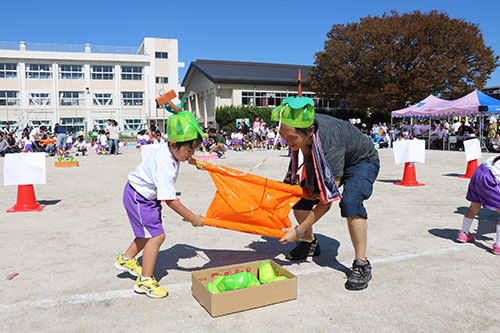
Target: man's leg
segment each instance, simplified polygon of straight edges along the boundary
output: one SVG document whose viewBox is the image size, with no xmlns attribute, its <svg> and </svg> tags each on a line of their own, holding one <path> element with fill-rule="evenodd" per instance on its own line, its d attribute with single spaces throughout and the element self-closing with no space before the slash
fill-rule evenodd
<svg viewBox="0 0 500 333">
<path fill-rule="evenodd" d="M 348 227 L 351 239 L 355 252 L 355 259 L 359 259 L 364 261 L 366 260 L 367 238 L 367 223 L 366 219 L 365 219 L 360 216 L 356 215 L 352 217 L 347 217 Z"/>
</svg>

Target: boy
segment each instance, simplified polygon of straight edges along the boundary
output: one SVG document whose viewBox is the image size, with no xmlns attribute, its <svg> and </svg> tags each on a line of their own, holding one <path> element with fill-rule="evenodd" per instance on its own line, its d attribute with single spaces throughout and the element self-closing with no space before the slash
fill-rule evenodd
<svg viewBox="0 0 500 333">
<path fill-rule="evenodd" d="M 204 135 L 198 123 L 192 114 L 187 111 L 183 111 L 168 118 L 167 129 L 169 142 L 157 149 L 128 176 L 128 181 L 124 189 L 123 200 L 132 228 L 136 237 L 125 253 L 119 256 L 114 265 L 117 269 L 128 272 L 137 278 L 133 289 L 138 293 L 144 293 L 151 298 L 162 298 L 168 296 L 168 291 L 160 286 L 153 276 L 154 269 L 159 249 L 165 238 L 164 231 L 162 225 L 161 200 L 165 200 L 166 205 L 194 226 L 203 226 L 201 216 L 193 213 L 180 202 L 176 200 L 176 193 L 175 184 L 180 168 L 180 163 L 190 159 L 201 142 Z M 135 257 L 143 250 L 143 267 L 139 266 Z"/>
</svg>

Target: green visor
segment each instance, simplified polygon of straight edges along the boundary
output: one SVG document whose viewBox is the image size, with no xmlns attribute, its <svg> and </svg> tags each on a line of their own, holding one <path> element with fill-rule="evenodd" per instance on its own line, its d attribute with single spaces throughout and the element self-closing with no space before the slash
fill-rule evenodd
<svg viewBox="0 0 500 333">
<path fill-rule="evenodd" d="M 205 135 L 196 119 L 189 111 L 182 110 L 177 114 L 171 115 L 167 121 L 167 133 L 169 141 L 182 142 L 188 141 L 196 139 L 199 135 L 203 138 Z"/>
<path fill-rule="evenodd" d="M 272 111 L 271 120 L 274 121 L 279 121 L 280 113 L 282 112 L 281 118 L 281 122 L 286 125 L 297 128 L 307 128 L 313 125 L 314 121 L 314 102 L 311 98 L 305 97 L 290 97 L 285 99 L 281 105 L 277 107 Z"/>
</svg>

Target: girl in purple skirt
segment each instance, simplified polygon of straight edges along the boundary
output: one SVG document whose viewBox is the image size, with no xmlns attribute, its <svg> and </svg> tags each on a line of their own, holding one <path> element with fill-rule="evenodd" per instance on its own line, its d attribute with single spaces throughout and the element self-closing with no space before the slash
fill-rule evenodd
<svg viewBox="0 0 500 333">
<path fill-rule="evenodd" d="M 475 238 L 469 232 L 471 226 L 474 218 L 482 206 L 486 209 L 496 209 L 500 214 L 500 155 L 489 159 L 478 167 L 474 173 L 470 181 L 467 194 L 466 199 L 471 202 L 469 207 L 465 214 L 463 221 L 462 228 L 458 233 L 457 242 L 474 242 Z M 500 256 L 500 219 L 496 226 L 496 241 L 493 246 L 493 253 Z"/>
</svg>

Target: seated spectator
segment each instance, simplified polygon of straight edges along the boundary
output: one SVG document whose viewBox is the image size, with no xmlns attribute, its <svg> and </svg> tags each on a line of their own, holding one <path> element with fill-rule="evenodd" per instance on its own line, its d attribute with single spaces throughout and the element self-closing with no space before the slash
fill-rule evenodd
<svg viewBox="0 0 500 333">
<path fill-rule="evenodd" d="M 391 141 L 390 136 L 384 131 L 382 131 L 381 136 L 382 137 L 380 141 L 379 142 L 379 148 L 389 148 Z"/>
<path fill-rule="evenodd" d="M 2 149 L 2 156 L 3 156 L 7 153 L 19 153 L 20 151 L 18 147 L 17 143 L 12 133 L 8 133 L 6 136 L 5 144 L 3 148 Z"/>
<path fill-rule="evenodd" d="M 87 150 L 87 145 L 83 137 L 84 136 L 79 136 L 76 141 L 75 145 L 77 149 L 76 157 L 77 155 L 78 157 L 79 153 L 80 151 L 84 157 Z"/>
<path fill-rule="evenodd" d="M 500 135 L 498 132 L 495 137 L 492 141 L 492 149 L 496 152 L 500 152 Z"/>
</svg>

